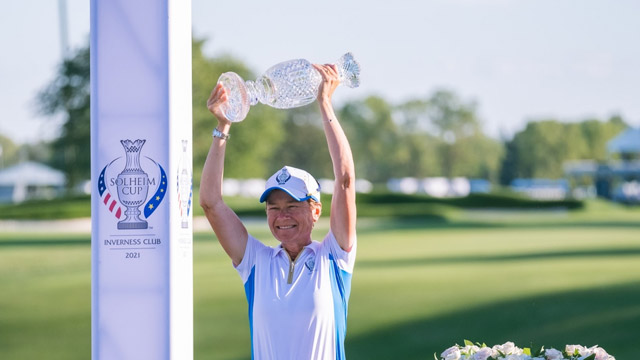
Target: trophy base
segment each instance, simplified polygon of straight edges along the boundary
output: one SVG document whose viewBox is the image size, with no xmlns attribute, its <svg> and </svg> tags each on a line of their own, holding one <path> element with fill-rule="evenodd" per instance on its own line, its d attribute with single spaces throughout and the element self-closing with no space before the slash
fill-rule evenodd
<svg viewBox="0 0 640 360">
<path fill-rule="evenodd" d="M 119 230 L 138 229 L 147 229 L 148 227 L 148 223 L 146 222 L 120 222 L 116 225 Z"/>
</svg>

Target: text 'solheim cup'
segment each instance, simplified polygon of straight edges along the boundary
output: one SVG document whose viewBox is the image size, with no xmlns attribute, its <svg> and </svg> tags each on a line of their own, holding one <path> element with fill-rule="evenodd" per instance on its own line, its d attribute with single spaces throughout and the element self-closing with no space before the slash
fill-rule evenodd
<svg viewBox="0 0 640 360">
<path fill-rule="evenodd" d="M 251 105 L 255 105 L 259 102 L 280 109 L 286 109 L 298 107 L 309 104 L 316 99 L 319 86 L 322 80 L 321 74 L 314 68 L 310 62 L 304 59 L 297 59 L 280 63 L 271 67 L 255 81 L 245 81 L 237 74 L 233 72 L 226 72 L 219 77 L 218 82 L 222 84 L 228 94 L 228 99 L 223 109 L 226 117 L 233 122 L 242 121 L 246 116 Z M 336 63 L 340 82 L 352 88 L 359 87 L 360 66 L 351 53 L 346 53 Z"/>
</svg>

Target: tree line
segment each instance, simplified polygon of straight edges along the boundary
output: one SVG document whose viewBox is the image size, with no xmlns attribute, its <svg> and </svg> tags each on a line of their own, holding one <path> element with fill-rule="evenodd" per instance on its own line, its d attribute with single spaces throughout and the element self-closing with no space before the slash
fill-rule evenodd
<svg viewBox="0 0 640 360">
<path fill-rule="evenodd" d="M 580 122 L 566 123 L 553 118 L 531 121 L 510 139 L 494 139 L 484 134 L 475 101 L 463 99 L 450 89 L 438 89 L 425 98 L 418 98 L 394 105 L 378 95 L 349 101 L 336 108 L 336 112 L 351 143 L 358 176 L 378 184 L 394 177 L 458 177 L 480 178 L 507 185 L 515 178 L 559 178 L 563 176 L 563 163 L 569 160 L 592 159 L 603 161 L 607 159 L 606 142 L 628 126 L 619 115 L 606 119 L 586 119 Z M 276 169 L 286 164 L 306 169 L 319 178 L 333 177 L 317 104 L 313 103 L 304 107 L 287 110 L 277 110 L 261 104 L 252 107 L 246 119 L 231 128 L 232 136 L 227 145 L 225 176 L 238 178 L 267 177 Z M 63 114 L 65 118 L 59 137 L 50 143 L 24 146 L 35 156 L 66 173 L 69 188 L 90 177 L 90 128 L 89 47 L 77 51 L 61 64 L 53 80 L 38 94 L 39 112 L 46 115 Z M 198 187 L 201 172 L 211 141 L 211 132 L 216 123 L 206 107 L 206 101 L 220 74 L 227 71 L 234 71 L 245 79 L 255 79 L 258 75 L 237 59 L 230 56 L 208 57 L 203 52 L 204 40 L 194 40 L 192 68 L 193 114 L 193 148 L 194 182 Z M 5 156 L 5 166 L 17 161 L 15 146 L 8 138 L 0 136 L 0 143 L 4 149 L 12 149 L 11 156 Z"/>
</svg>

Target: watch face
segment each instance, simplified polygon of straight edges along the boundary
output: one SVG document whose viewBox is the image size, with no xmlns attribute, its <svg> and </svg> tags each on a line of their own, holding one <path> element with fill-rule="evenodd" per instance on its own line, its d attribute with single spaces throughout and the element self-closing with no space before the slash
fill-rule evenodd
<svg viewBox="0 0 640 360">
<path fill-rule="evenodd" d="M 226 140 L 227 139 L 229 138 L 229 135 L 223 133 L 216 128 L 215 127 L 212 135 L 215 137 Z"/>
</svg>

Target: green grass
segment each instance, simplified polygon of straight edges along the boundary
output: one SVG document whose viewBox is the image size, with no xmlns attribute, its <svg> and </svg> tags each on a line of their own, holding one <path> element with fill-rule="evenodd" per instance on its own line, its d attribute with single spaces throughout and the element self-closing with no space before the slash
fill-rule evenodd
<svg viewBox="0 0 640 360">
<path fill-rule="evenodd" d="M 593 201 L 583 210 L 571 212 L 453 211 L 446 217 L 427 221 L 418 219 L 364 218 L 359 221 L 358 259 L 353 279 L 346 346 L 348 359 L 431 359 L 449 346 L 467 339 L 494 344 L 511 340 L 522 346 L 537 344 L 556 347 L 571 343 L 602 346 L 619 359 L 635 359 L 640 325 L 640 214 L 638 210 Z M 88 235 L 38 234 L 0 234 L 0 351 L 2 359 L 86 359 L 90 357 L 90 248 Z M 194 243 L 194 337 L 196 359 L 249 359 L 250 353 L 246 301 L 240 279 L 212 234 L 198 233 Z M 260 239 L 271 239 L 268 228 L 257 224 L 249 230 Z M 320 237 L 327 226 L 324 220 L 315 236 Z"/>
</svg>

